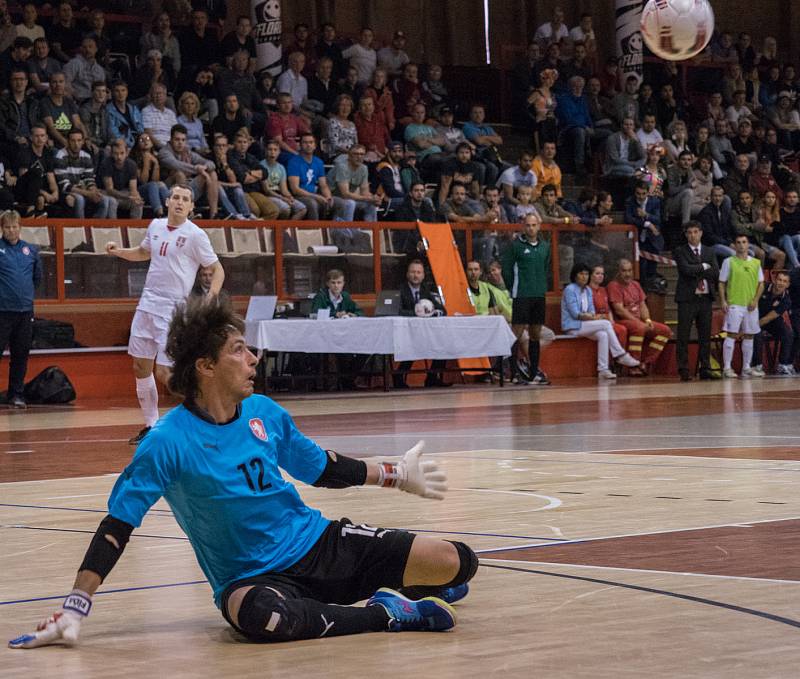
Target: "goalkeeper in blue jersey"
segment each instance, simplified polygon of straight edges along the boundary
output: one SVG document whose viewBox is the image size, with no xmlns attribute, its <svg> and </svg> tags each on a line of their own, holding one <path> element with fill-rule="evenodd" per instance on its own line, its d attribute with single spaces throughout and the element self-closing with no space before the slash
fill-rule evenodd
<svg viewBox="0 0 800 679">
<path fill-rule="evenodd" d="M 288 413 L 269 398 L 252 394 L 257 360 L 243 339 L 244 324 L 227 300 L 191 300 L 176 313 L 169 330 L 167 353 L 175 363 L 169 387 L 185 401 L 162 417 L 140 443 L 130 464 L 120 475 L 109 498 L 108 509 L 86 553 L 71 592 L 59 610 L 39 624 L 38 630 L 9 641 L 12 648 L 30 648 L 55 643 L 74 644 L 92 605 L 92 596 L 119 559 L 132 532 L 153 504 L 163 495 L 190 541 L 200 565 L 213 588 L 214 601 L 227 621 L 242 634 L 255 641 L 286 641 L 373 631 L 446 630 L 456 623 L 451 603 L 463 597 L 479 562 L 468 545 L 354 523 L 345 518 L 333 522 L 303 502 L 294 486 L 282 478 L 279 467 L 301 482 L 334 489 L 369 484 L 398 489 L 428 498 L 443 499 L 447 479 L 435 461 L 421 460 L 421 442 L 407 452 L 399 463 L 367 462 L 326 451 L 298 431 Z M 366 607 L 349 605 L 368 598 Z"/>
</svg>

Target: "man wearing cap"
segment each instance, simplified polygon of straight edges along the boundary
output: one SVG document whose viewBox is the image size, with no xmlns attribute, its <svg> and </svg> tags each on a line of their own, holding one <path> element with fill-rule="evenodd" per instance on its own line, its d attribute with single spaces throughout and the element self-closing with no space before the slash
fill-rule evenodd
<svg viewBox="0 0 800 679">
<path fill-rule="evenodd" d="M 404 49 L 406 42 L 406 37 L 404 31 L 398 30 L 394 33 L 391 45 L 379 49 L 377 53 L 377 60 L 378 66 L 385 69 L 390 78 L 399 77 L 403 72 L 405 65 L 411 61 Z"/>
<path fill-rule="evenodd" d="M 433 126 L 439 134 L 444 137 L 445 142 L 442 146 L 443 150 L 454 155 L 458 146 L 462 143 L 467 142 L 474 149 L 474 144 L 468 142 L 462 130 L 454 125 L 454 115 L 452 109 L 448 106 L 442 106 L 439 110 L 437 118 L 437 123 Z"/>
<path fill-rule="evenodd" d="M 378 181 L 378 186 L 375 194 L 385 196 L 390 201 L 386 211 L 394 211 L 402 204 L 406 196 L 401 175 L 401 165 L 404 155 L 403 143 L 397 141 L 389 141 L 386 154 L 377 165 L 376 170 Z"/>
</svg>

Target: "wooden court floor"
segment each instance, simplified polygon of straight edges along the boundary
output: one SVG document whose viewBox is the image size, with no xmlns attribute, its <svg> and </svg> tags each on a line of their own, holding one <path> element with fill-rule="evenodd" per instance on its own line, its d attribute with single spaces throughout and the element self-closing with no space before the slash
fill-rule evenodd
<svg viewBox="0 0 800 679">
<path fill-rule="evenodd" d="M 302 496 L 328 516 L 465 541 L 478 551 L 482 562 L 468 598 L 458 604 L 458 626 L 448 633 L 373 634 L 268 646 L 240 642 L 222 619 L 187 542 L 163 500 L 153 509 L 96 597 L 78 648 L 0 649 L 0 677 L 410 677 L 798 677 L 800 662 L 800 457 L 800 379 L 712 382 L 630 381 L 611 386 L 577 381 L 544 389 L 487 387 L 282 399 L 304 431 L 328 448 L 363 457 L 399 455 L 420 437 L 448 471 L 450 488 L 446 501 L 436 502 L 374 488 L 329 490 L 301 487 Z M 119 401 L 0 414 L 0 638 L 9 639 L 27 631 L 60 603 L 104 511 L 108 491 L 132 452 L 124 441 L 139 427 L 134 403 Z"/>
</svg>

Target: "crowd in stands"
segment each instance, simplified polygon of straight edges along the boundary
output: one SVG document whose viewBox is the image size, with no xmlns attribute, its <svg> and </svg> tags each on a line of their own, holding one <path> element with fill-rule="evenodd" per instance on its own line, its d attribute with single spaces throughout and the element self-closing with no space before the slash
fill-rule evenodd
<svg viewBox="0 0 800 679">
<path fill-rule="evenodd" d="M 510 77 L 515 120 L 530 131 L 530 147 L 510 159 L 502 136 L 486 119 L 485 103 L 457 101 L 449 94 L 441 65 L 414 63 L 406 51 L 406 34 L 398 30 L 382 45 L 366 26 L 351 40 L 342 39 L 331 22 L 313 31 L 298 23 L 283 48 L 284 69 L 277 77 L 258 69 L 250 17 L 239 16 L 231 33 L 223 32 L 225 3 L 167 3 L 144 25 L 137 51 L 118 46 L 98 2 L 82 24 L 69 1 L 55 4 L 50 22 L 40 21 L 37 3 L 26 3 L 13 24 L 4 0 L 0 0 L 0 209 L 17 208 L 21 214 L 101 218 L 162 216 L 169 186 L 188 181 L 205 218 L 306 219 L 478 222 L 488 227 L 474 236 L 475 261 L 487 272 L 511 250 L 513 232 L 492 230 L 491 224 L 521 223 L 532 214 L 542 224 L 579 225 L 598 232 L 620 213 L 638 230 L 640 251 L 657 255 L 680 239 L 682 225 L 695 218 L 703 226 L 703 242 L 722 258 L 732 256 L 736 234 L 746 234 L 752 255 L 776 269 L 799 267 L 800 224 L 798 159 L 800 155 L 800 87 L 793 64 L 779 62 L 777 43 L 771 37 L 756 51 L 748 34 L 718 33 L 707 50 L 707 66 L 725 71 L 698 109 L 696 93 L 685 92 L 675 64 L 661 62 L 622 82 L 615 58 L 602 59 L 590 12 L 581 15 L 570 30 L 560 7 L 538 28 Z M 572 273 L 593 281 L 596 267 L 608 266 L 607 254 L 590 234 L 560 239 L 562 261 L 585 267 Z M 667 334 L 620 310 L 606 320 L 661 346 Z M 586 188 L 575 201 L 564 198 L 562 168 L 588 183 L 602 173 L 605 191 Z M 366 234 L 356 229 L 335 229 L 332 242 L 343 251 L 370 251 Z M 394 251 L 418 256 L 418 241 L 414 231 L 392 232 Z M 657 276 L 654 261 L 640 261 L 643 286 Z M 127 9 L 145 11 L 152 3 L 125 2 Z"/>
</svg>

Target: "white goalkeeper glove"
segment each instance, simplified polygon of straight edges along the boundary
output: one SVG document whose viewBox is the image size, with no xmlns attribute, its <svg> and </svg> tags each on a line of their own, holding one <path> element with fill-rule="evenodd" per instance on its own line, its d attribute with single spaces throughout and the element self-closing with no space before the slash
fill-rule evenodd
<svg viewBox="0 0 800 679">
<path fill-rule="evenodd" d="M 380 463 L 378 485 L 386 487 L 395 487 L 403 491 L 415 494 L 426 498 L 442 500 L 447 489 L 447 480 L 446 473 L 439 469 L 438 463 L 434 460 L 420 460 L 425 441 L 420 441 L 406 452 L 401 461 L 397 464 L 387 463 Z"/>
<path fill-rule="evenodd" d="M 61 609 L 39 623 L 35 632 L 23 635 L 9 641 L 9 648 L 33 648 L 51 644 L 61 641 L 67 646 L 71 646 L 77 643 L 82 621 L 88 615 L 92 605 L 91 597 L 85 592 L 78 590 L 73 590 L 65 599 Z"/>
</svg>

